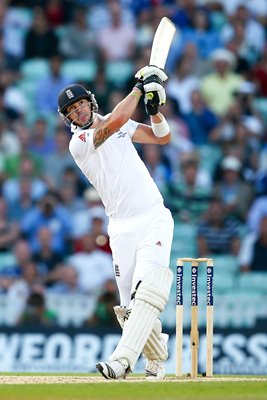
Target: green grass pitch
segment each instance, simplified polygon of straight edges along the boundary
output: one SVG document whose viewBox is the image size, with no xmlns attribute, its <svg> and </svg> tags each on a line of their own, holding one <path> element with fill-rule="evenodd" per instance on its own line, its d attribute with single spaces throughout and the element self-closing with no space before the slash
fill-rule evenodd
<svg viewBox="0 0 267 400">
<path fill-rule="evenodd" d="M 200 378 L 195 381 L 187 378 L 177 380 L 172 376 L 168 376 L 164 382 L 148 382 L 140 376 L 133 375 L 129 380 L 119 381 L 107 381 L 95 374 L 87 375 L 17 374 L 2 374 L 0 377 L 0 399 L 5 400 L 98 400 L 107 400 L 111 399 L 122 400 L 145 400 L 149 399 L 158 400 L 231 400 L 267 400 L 267 377 L 245 377 L 237 376 L 207 378 Z"/>
</svg>

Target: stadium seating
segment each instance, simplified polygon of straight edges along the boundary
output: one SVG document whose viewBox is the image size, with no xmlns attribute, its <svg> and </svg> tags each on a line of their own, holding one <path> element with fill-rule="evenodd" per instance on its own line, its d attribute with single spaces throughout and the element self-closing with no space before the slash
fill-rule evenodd
<svg viewBox="0 0 267 400">
<path fill-rule="evenodd" d="M 74 82 L 79 81 L 84 81 L 89 82 L 93 81 L 94 77 L 95 77 L 97 65 L 96 65 L 95 61 L 89 60 L 73 60 L 69 59 L 69 60 L 64 61 L 62 67 L 62 73 L 69 78 Z"/>
</svg>

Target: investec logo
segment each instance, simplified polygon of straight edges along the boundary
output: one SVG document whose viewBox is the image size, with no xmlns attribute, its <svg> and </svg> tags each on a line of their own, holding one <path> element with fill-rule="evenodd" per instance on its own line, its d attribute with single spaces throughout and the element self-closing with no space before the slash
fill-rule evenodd
<svg viewBox="0 0 267 400">
<path fill-rule="evenodd" d="M 197 279 L 198 273 L 197 268 L 192 267 L 191 282 L 191 304 L 192 306 L 196 306 L 198 305 L 197 290 Z"/>
<path fill-rule="evenodd" d="M 213 304 L 213 268 L 208 267 L 207 270 L 207 306 L 212 306 Z"/>
<path fill-rule="evenodd" d="M 176 305 L 183 305 L 183 292 L 182 294 L 183 286 L 183 269 L 182 267 L 178 267 L 177 269 L 176 282 Z"/>
</svg>

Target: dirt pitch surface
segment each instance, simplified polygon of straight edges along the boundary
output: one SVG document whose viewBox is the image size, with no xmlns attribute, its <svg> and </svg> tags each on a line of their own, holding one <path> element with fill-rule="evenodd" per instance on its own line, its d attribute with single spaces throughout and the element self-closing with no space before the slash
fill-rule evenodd
<svg viewBox="0 0 267 400">
<path fill-rule="evenodd" d="M 104 382 L 109 383 L 123 383 L 146 382 L 147 380 L 141 377 L 129 377 L 125 380 L 106 380 L 99 376 L 58 376 L 54 375 L 48 376 L 29 376 L 25 375 L 23 376 L 7 375 L 5 376 L 0 376 L 0 385 L 5 384 L 5 385 L 24 384 L 80 384 L 95 383 L 95 384 Z M 204 377 L 200 377 L 194 380 L 189 377 L 180 378 L 170 377 L 165 377 L 164 382 L 182 383 L 189 382 L 248 382 L 263 381 L 267 382 L 267 377 L 230 377 L 216 377 L 210 378 Z"/>
</svg>

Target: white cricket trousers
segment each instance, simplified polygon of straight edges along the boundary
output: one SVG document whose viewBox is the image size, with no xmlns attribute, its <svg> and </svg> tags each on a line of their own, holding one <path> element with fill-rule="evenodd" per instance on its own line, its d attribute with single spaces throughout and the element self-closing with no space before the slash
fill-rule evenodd
<svg viewBox="0 0 267 400">
<path fill-rule="evenodd" d="M 169 210 L 160 204 L 155 206 L 150 210 L 136 216 L 124 219 L 117 220 L 113 219 L 109 220 L 108 232 L 110 239 L 110 244 L 112 251 L 114 271 L 119 292 L 121 305 L 128 307 L 131 299 L 131 293 L 133 293 L 138 282 L 144 278 L 147 274 L 152 273 L 155 268 L 160 267 L 169 267 L 171 247 L 172 246 L 174 222 Z"/>
</svg>

